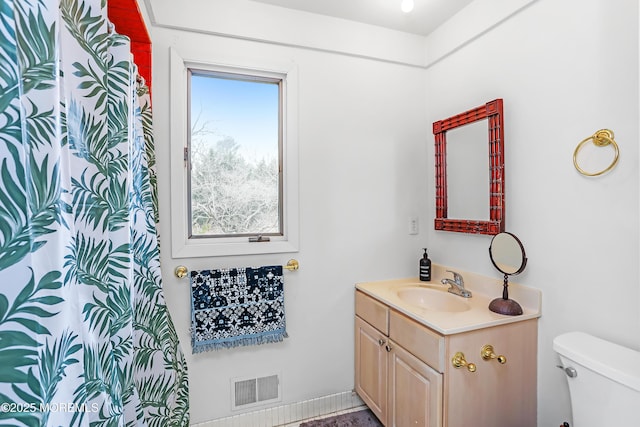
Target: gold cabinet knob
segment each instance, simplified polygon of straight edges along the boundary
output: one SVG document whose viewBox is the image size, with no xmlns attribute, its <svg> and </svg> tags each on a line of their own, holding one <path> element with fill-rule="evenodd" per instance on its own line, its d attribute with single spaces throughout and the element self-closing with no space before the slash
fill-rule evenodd
<svg viewBox="0 0 640 427">
<path fill-rule="evenodd" d="M 461 352 L 457 352 L 452 359 L 452 364 L 455 368 L 459 368 L 466 367 L 469 372 L 476 372 L 476 366 L 474 363 L 470 363 L 466 361 L 464 354 Z"/>
<path fill-rule="evenodd" d="M 495 354 L 493 346 L 489 344 L 483 346 L 480 353 L 483 360 L 488 361 L 495 359 L 501 364 L 506 364 L 507 358 L 503 355 L 497 355 Z"/>
</svg>

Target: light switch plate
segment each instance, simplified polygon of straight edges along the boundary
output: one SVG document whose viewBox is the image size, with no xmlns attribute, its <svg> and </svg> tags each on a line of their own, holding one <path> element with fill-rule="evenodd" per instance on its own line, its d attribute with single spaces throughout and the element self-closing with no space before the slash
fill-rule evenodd
<svg viewBox="0 0 640 427">
<path fill-rule="evenodd" d="M 408 227 L 409 225 L 409 233 L 410 235 L 414 235 L 418 234 L 419 230 L 419 224 L 418 217 L 410 217 Z"/>
</svg>

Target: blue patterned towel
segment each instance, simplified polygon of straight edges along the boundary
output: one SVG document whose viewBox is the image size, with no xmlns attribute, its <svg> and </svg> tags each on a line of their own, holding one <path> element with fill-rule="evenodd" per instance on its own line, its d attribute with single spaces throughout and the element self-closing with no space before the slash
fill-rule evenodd
<svg viewBox="0 0 640 427">
<path fill-rule="evenodd" d="M 264 266 L 257 268 L 243 268 L 191 271 L 190 275 L 192 302 L 192 342 L 193 354 L 209 350 L 282 341 L 287 336 L 285 324 L 282 266 Z"/>
</svg>

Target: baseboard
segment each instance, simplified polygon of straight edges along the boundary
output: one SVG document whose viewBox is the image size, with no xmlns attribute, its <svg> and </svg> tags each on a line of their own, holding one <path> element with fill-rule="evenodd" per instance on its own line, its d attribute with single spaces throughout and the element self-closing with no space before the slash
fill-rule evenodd
<svg viewBox="0 0 640 427">
<path fill-rule="evenodd" d="M 195 427 L 262 427 L 269 426 L 273 427 L 286 425 L 312 418 L 319 417 L 362 406 L 365 404 L 354 391 L 346 391 L 338 393 L 294 403 L 264 409 L 240 414 L 193 425 Z"/>
</svg>

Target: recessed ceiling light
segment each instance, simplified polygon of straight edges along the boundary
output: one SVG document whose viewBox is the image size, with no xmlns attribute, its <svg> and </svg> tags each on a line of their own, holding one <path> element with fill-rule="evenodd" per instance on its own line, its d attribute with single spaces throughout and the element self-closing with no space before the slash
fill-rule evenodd
<svg viewBox="0 0 640 427">
<path fill-rule="evenodd" d="M 406 13 L 407 13 L 413 10 L 414 6 L 414 0 L 402 0 L 401 6 L 401 10 Z"/>
</svg>

